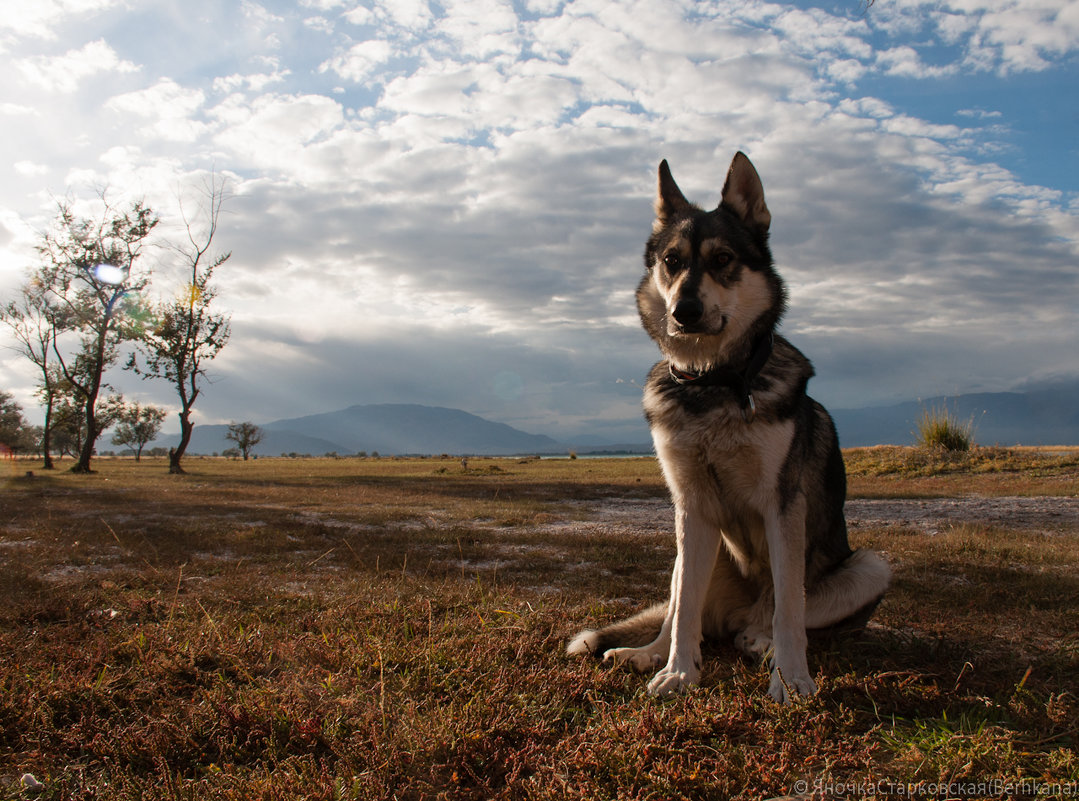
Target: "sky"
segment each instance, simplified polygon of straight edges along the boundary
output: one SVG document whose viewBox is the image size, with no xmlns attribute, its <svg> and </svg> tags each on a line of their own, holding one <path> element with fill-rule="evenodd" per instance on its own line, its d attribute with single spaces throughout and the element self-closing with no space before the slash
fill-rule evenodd
<svg viewBox="0 0 1079 801">
<path fill-rule="evenodd" d="M 746 151 L 762 178 L 772 217 L 772 253 L 791 295 L 781 331 L 816 364 L 810 394 L 835 409 L 978 391 L 1005 391 L 1079 375 L 1079 0 L 896 0 L 775 3 L 752 0 L 302 0 L 298 2 L 185 0 L 0 0 L 0 301 L 12 298 L 37 258 L 34 248 L 63 200 L 92 215 L 102 193 L 116 206 L 144 197 L 162 217 L 155 246 L 142 259 L 158 298 L 180 290 L 181 267 L 168 244 L 183 234 L 181 210 L 198 225 L 199 189 L 214 175 L 229 187 L 214 246 L 233 255 L 217 274 L 218 308 L 231 314 L 233 332 L 196 407 L 195 422 L 268 421 L 371 403 L 414 403 L 453 407 L 564 441 L 644 442 L 639 387 L 659 352 L 640 329 L 633 298 L 650 229 L 657 164 L 666 157 L 685 195 L 708 209 L 715 206 L 733 153 Z M 0 348 L 0 389 L 13 393 L 34 420 L 34 372 L 14 351 Z M 115 369 L 108 379 L 129 398 L 176 409 L 173 390 Z"/>
</svg>

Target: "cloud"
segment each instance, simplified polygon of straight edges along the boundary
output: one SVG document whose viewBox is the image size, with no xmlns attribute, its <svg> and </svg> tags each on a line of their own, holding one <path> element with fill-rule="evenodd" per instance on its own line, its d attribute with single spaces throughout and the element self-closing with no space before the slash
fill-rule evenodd
<svg viewBox="0 0 1079 801">
<path fill-rule="evenodd" d="M 354 45 L 346 52 L 322 63 L 319 68 L 320 72 L 331 70 L 342 78 L 350 81 L 359 82 L 371 76 L 378 67 L 390 59 L 395 51 L 387 41 L 375 40 L 369 40 Z"/>
<path fill-rule="evenodd" d="M 242 45 L 226 55 L 200 50 L 182 65 L 145 60 L 134 91 L 90 87 L 105 116 L 58 108 L 69 99 L 11 103 L 0 112 L 22 115 L 3 135 L 22 165 L 10 173 L 22 188 L 0 198 L 24 217 L 46 224 L 29 183 L 41 164 L 74 182 L 142 189 L 163 214 L 173 211 L 175 183 L 200 178 L 212 163 L 229 174 L 235 196 L 227 204 L 217 242 L 235 255 L 219 273 L 221 304 L 234 313 L 234 335 L 200 408 L 206 422 L 243 417 L 261 421 L 361 403 L 408 400 L 459 407 L 555 436 L 605 427 L 624 436 L 641 430 L 638 386 L 657 354 L 637 323 L 633 295 L 650 226 L 656 164 L 667 157 L 686 195 L 708 207 L 717 203 L 730 157 L 744 148 L 760 170 L 774 220 L 772 242 L 793 298 L 784 329 L 818 364 L 812 392 L 834 406 L 941 393 L 943 381 L 1000 388 L 1038 371 L 1079 369 L 1072 342 L 1049 332 L 1074 330 L 1078 220 L 1073 195 L 1029 183 L 978 153 L 987 136 L 983 120 L 1009 125 L 1006 105 L 934 120 L 882 91 L 892 82 L 1039 67 L 1072 51 L 1048 34 L 1067 12 L 1027 14 L 1022 31 L 1006 41 L 992 10 L 902 0 L 875 4 L 863 18 L 769 3 L 603 2 L 380 3 L 350 9 L 338 0 L 307 0 L 302 10 L 244 4 Z M 164 257 L 155 268 L 162 292 L 178 279 Z M 22 56 L 45 74 L 58 57 Z M 122 48 L 113 63 L 154 48 Z"/>
<path fill-rule="evenodd" d="M 14 163 L 13 168 L 17 174 L 28 176 L 37 176 L 49 174 L 49 166 L 26 160 L 22 160 Z"/>
<path fill-rule="evenodd" d="M 115 50 L 102 38 L 88 43 L 78 50 L 71 50 L 60 56 L 50 57 L 44 56 L 34 57 L 18 61 L 16 65 L 25 79 L 36 86 L 47 91 L 68 94 L 75 92 L 83 80 L 101 73 L 128 73 L 138 71 L 139 67 L 132 62 L 119 58 Z"/>
<path fill-rule="evenodd" d="M 976 108 L 970 109 L 961 109 L 956 111 L 956 115 L 958 116 L 982 120 L 989 119 L 1000 119 L 1004 116 L 1002 112 Z"/>
<path fill-rule="evenodd" d="M 275 69 L 271 72 L 245 74 L 235 73 L 225 76 L 215 77 L 212 84 L 214 92 L 223 93 L 229 93 L 241 90 L 257 93 L 261 92 L 271 85 L 279 83 L 289 77 L 291 71 L 287 69 L 281 70 Z"/>
<path fill-rule="evenodd" d="M 34 0 L 34 2 L 16 3 L 8 4 L 0 16 L 0 32 L 7 31 L 19 37 L 34 37 L 42 39 L 52 39 L 56 37 L 55 27 L 61 22 L 68 21 L 74 16 L 99 12 L 111 7 L 122 4 L 124 0 Z"/>
<path fill-rule="evenodd" d="M 912 47 L 903 45 L 878 52 L 876 56 L 876 64 L 885 74 L 900 77 L 924 79 L 929 78 L 938 78 L 953 74 L 959 69 L 955 63 L 942 66 L 934 66 L 925 64 L 916 50 Z"/>
<path fill-rule="evenodd" d="M 313 94 L 291 95 L 264 94 L 249 102 L 240 96 L 231 96 L 209 110 L 209 116 L 219 124 L 214 143 L 232 153 L 237 164 L 249 168 L 285 171 L 299 180 L 319 181 L 337 172 L 332 165 L 319 158 L 320 152 L 341 128 L 344 121 L 343 109 L 339 103 L 328 97 Z"/>
<path fill-rule="evenodd" d="M 1068 0 L 1057 2 L 1042 0 L 1004 0 L 994 3 L 972 3 L 965 0 L 898 0 L 893 3 L 874 5 L 866 15 L 871 23 L 894 35 L 917 31 L 931 32 L 942 41 L 960 47 L 964 53 L 954 66 L 965 70 L 993 72 L 1003 75 L 1015 73 L 1044 71 L 1055 60 L 1079 50 L 1079 2 Z M 897 63 L 885 62 L 893 68 L 910 70 L 913 77 L 935 77 L 933 70 L 918 70 L 916 62 L 904 57 Z"/>
<path fill-rule="evenodd" d="M 171 79 L 162 78 L 150 88 L 115 96 L 105 103 L 106 109 L 145 119 L 149 123 L 143 131 L 146 136 L 181 142 L 189 142 L 198 138 L 207 128 L 206 124 L 192 118 L 204 107 L 205 95 L 201 90 L 184 88 Z"/>
</svg>

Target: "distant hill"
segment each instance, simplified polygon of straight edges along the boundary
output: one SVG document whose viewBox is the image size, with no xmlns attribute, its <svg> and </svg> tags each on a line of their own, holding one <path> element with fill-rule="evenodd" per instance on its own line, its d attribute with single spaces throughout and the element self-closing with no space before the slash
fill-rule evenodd
<svg viewBox="0 0 1079 801">
<path fill-rule="evenodd" d="M 1038 387 L 1025 392 L 978 393 L 906 402 L 894 405 L 856 409 L 832 409 L 843 448 L 881 444 L 909 445 L 915 442 L 916 424 L 925 409 L 949 409 L 961 422 L 974 421 L 974 440 L 981 445 L 1064 445 L 1079 444 L 1079 380 Z"/>
<path fill-rule="evenodd" d="M 550 437 L 526 433 L 505 424 L 493 422 L 457 409 L 406 404 L 357 405 L 340 411 L 272 422 L 263 427 L 269 432 L 292 431 L 338 443 L 338 451 L 344 453 L 377 451 L 382 454 L 468 454 L 501 455 L 554 451 L 565 448 Z"/>
<path fill-rule="evenodd" d="M 363 452 L 385 455 L 421 454 L 486 455 L 505 455 L 565 452 L 566 447 L 550 437 L 532 434 L 455 409 L 407 404 L 382 404 L 351 407 L 343 410 L 259 424 L 264 431 L 264 438 L 253 450 L 254 454 L 275 456 L 284 453 L 320 455 L 331 452 L 345 455 Z M 225 439 L 227 425 L 196 426 L 188 449 L 190 453 L 219 453 L 236 445 Z M 178 436 L 164 437 L 152 444 L 156 447 L 171 447 L 178 442 Z"/>
<path fill-rule="evenodd" d="M 255 454 L 264 456 L 294 453 L 299 454 L 323 455 L 332 452 L 346 453 L 336 443 L 292 431 L 266 431 L 263 440 L 251 451 Z M 228 449 L 237 447 L 235 443 L 224 438 L 228 430 L 228 425 L 207 425 L 194 427 L 188 450 L 188 454 L 218 454 Z M 147 447 L 173 447 L 179 443 L 179 434 L 160 438 Z"/>
<path fill-rule="evenodd" d="M 416 454 L 491 455 L 590 453 L 651 453 L 651 443 L 605 444 L 596 436 L 571 444 L 561 443 L 547 436 L 532 434 L 455 409 L 407 404 L 358 405 L 343 410 L 260 424 L 266 436 L 253 452 L 259 455 L 301 454 L 322 455 L 333 451 L 343 456 L 363 452 L 390 455 Z M 882 444 L 910 445 L 915 441 L 914 430 L 924 408 L 948 408 L 963 422 L 974 419 L 974 440 L 981 445 L 1079 445 L 1079 380 L 1034 388 L 1024 392 L 981 393 L 906 402 L 888 406 L 853 409 L 831 409 L 844 448 Z M 188 452 L 195 454 L 219 453 L 235 445 L 225 439 L 227 425 L 196 426 Z M 171 447 L 179 441 L 176 435 L 153 442 L 152 447 Z"/>
</svg>

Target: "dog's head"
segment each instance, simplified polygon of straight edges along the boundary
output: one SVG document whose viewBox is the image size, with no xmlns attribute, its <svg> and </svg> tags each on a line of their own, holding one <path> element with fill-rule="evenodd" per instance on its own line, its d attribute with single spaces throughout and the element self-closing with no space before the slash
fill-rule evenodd
<svg viewBox="0 0 1079 801">
<path fill-rule="evenodd" d="M 645 329 L 678 366 L 687 369 L 705 369 L 728 360 L 741 358 L 751 349 L 753 341 L 773 329 L 785 309 L 785 289 L 774 269 L 767 239 L 771 216 L 765 202 L 761 180 L 748 158 L 739 151 L 731 163 L 718 208 L 707 212 L 686 200 L 676 184 L 665 160 L 660 164 L 653 230 L 644 254 L 646 273 L 637 291 L 638 306 Z"/>
</svg>

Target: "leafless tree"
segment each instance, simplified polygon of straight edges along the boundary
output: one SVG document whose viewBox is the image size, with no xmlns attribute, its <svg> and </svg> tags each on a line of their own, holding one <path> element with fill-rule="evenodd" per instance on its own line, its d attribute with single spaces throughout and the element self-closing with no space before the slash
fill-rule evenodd
<svg viewBox="0 0 1079 801">
<path fill-rule="evenodd" d="M 197 220 L 190 219 L 180 204 L 188 241 L 174 249 L 182 261 L 186 283 L 178 296 L 157 305 L 153 311 L 152 324 L 147 327 L 138 343 L 138 350 L 143 357 L 141 364 L 136 354 L 132 354 L 127 366 L 144 378 L 164 379 L 174 387 L 180 400 L 181 437 L 178 446 L 170 452 L 169 472 L 184 473 L 180 463 L 192 436 L 191 412 L 207 378 L 207 366 L 227 343 L 231 333 L 229 316 L 210 309 L 217 292 L 211 283 L 215 270 L 230 258 L 231 253 L 213 255 L 210 251 L 218 228 L 222 206 L 228 196 L 225 182 L 211 175 L 204 192 L 205 203 L 201 205 Z"/>
</svg>

